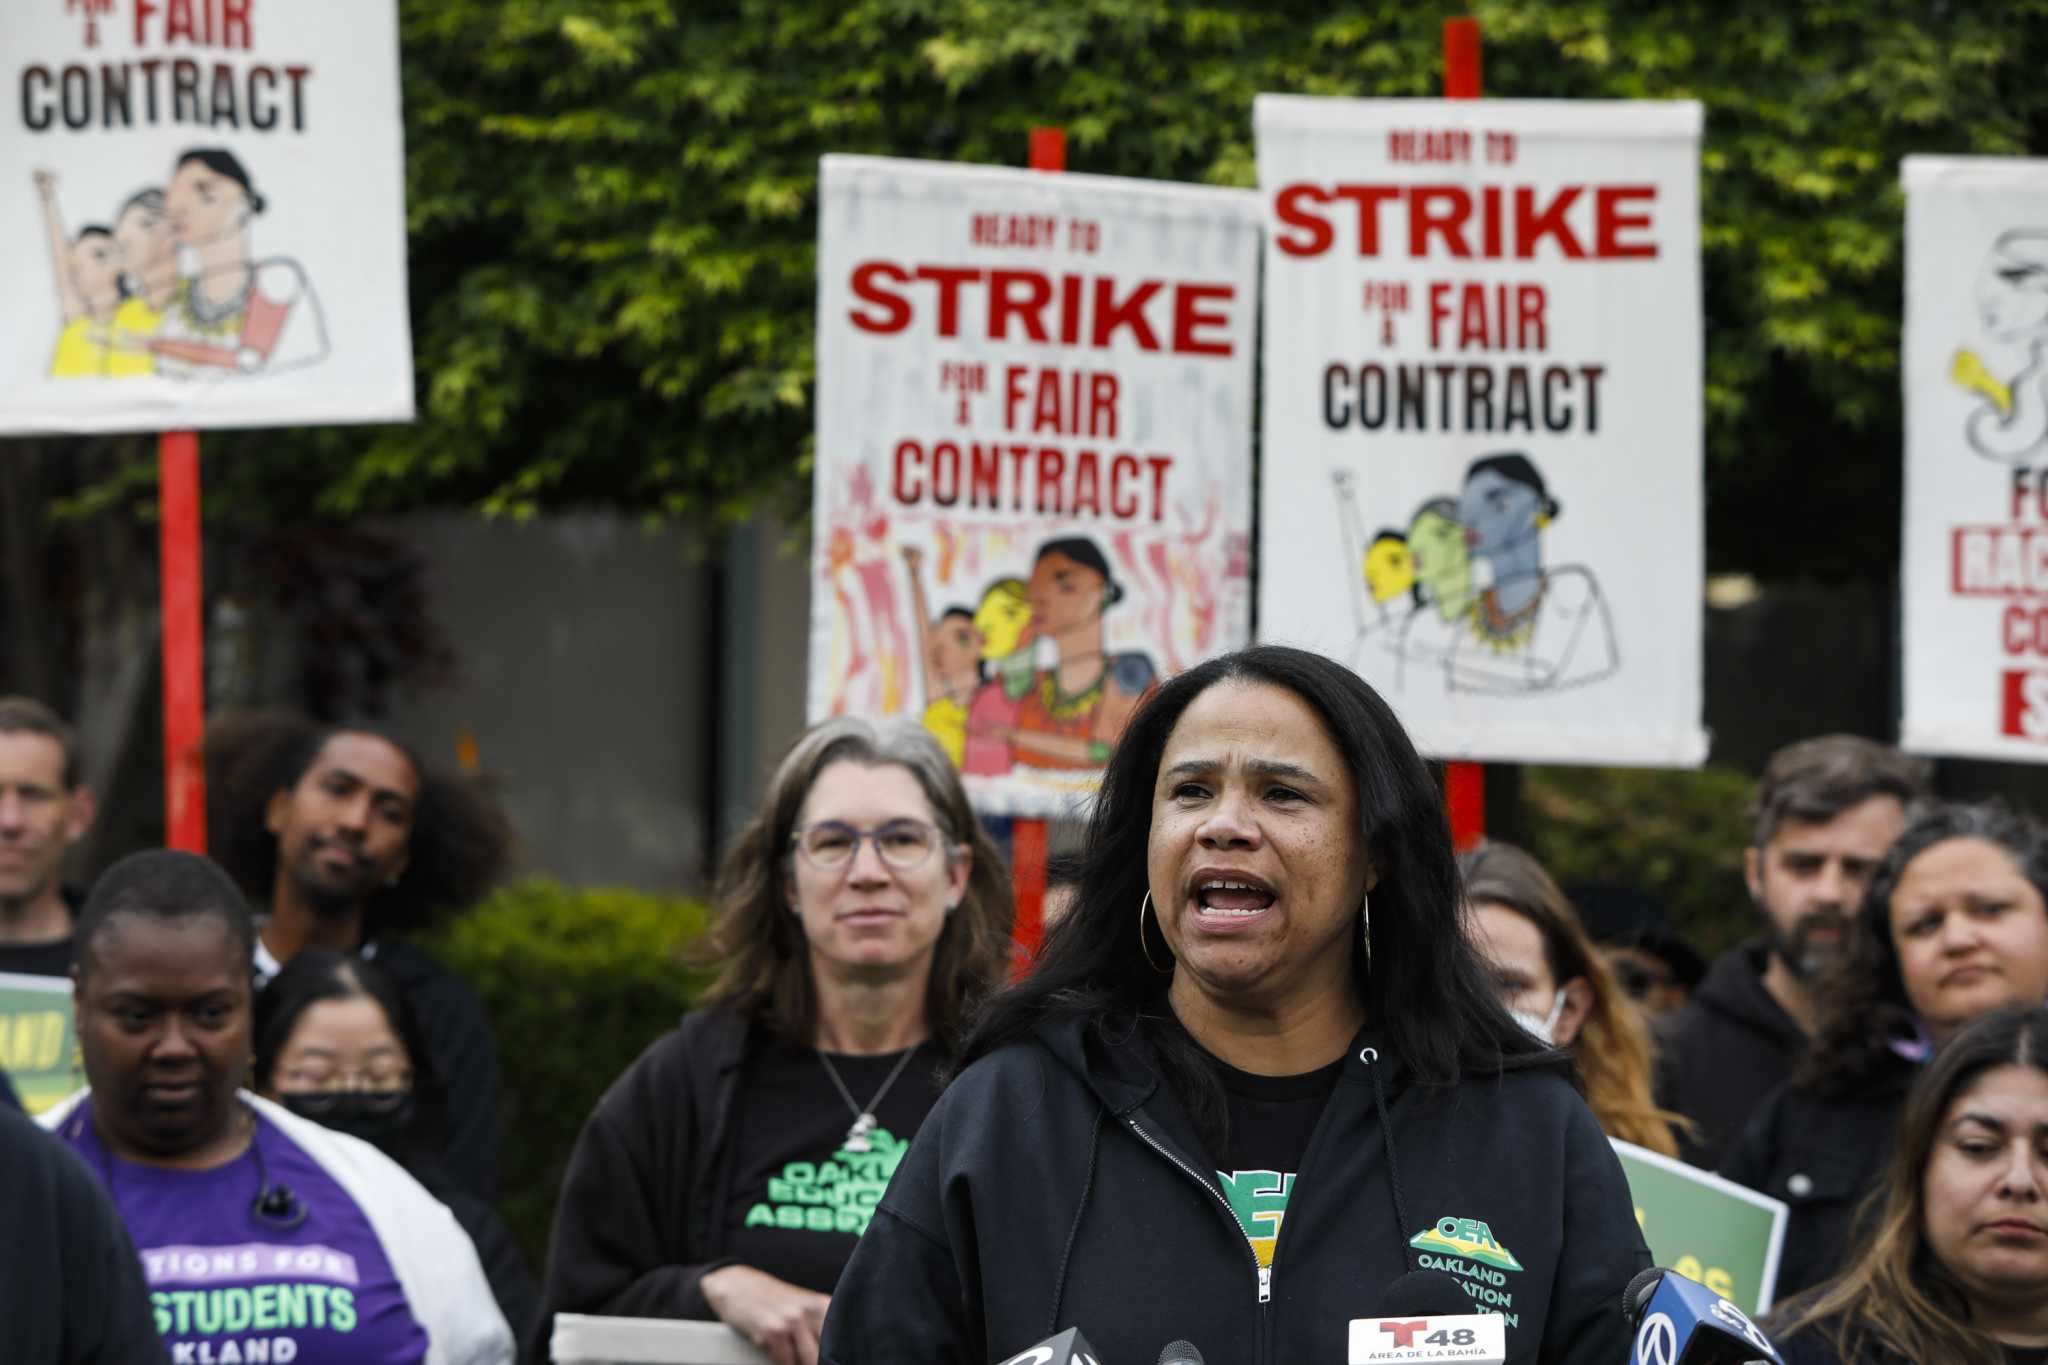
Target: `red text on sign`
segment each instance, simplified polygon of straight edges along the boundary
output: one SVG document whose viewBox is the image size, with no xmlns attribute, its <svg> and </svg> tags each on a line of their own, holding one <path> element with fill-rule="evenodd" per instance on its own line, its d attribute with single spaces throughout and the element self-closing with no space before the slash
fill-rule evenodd
<svg viewBox="0 0 2048 1365">
<path fill-rule="evenodd" d="M 2007 736 L 2036 741 L 2048 741 L 2048 671 L 2006 670 L 2002 676 L 2001 732 Z"/>
<path fill-rule="evenodd" d="M 1154 279 L 1122 281 L 1114 277 L 1048 273 L 1031 269 L 902 264 L 874 259 L 853 268 L 850 286 L 859 303 L 847 315 L 855 327 L 878 336 L 906 332 L 921 315 L 929 317 L 939 338 L 967 337 L 1108 349 L 1122 342 L 1140 351 L 1223 357 L 1233 355 L 1229 311 L 1236 294 L 1235 286 Z"/>
<path fill-rule="evenodd" d="M 1356 255 L 1530 260 L 1543 248 L 1567 260 L 1653 258 L 1658 254 L 1653 215 L 1659 189 L 1654 185 L 1563 186 L 1548 195 L 1534 187 L 1342 183 L 1327 185 L 1301 182 L 1281 187 L 1274 196 L 1275 214 L 1282 226 L 1274 241 L 1284 255 L 1319 256 L 1337 245 L 1339 224 L 1352 223 Z"/>
</svg>

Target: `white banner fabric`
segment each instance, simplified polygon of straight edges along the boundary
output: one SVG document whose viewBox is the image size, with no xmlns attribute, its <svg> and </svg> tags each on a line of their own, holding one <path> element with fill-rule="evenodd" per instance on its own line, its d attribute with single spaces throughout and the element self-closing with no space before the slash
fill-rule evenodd
<svg viewBox="0 0 2048 1365">
<path fill-rule="evenodd" d="M 1702 762 L 1703 366 L 1698 214 L 1699 105 L 1690 103 L 1361 100 L 1259 95 L 1253 112 L 1265 219 L 1259 636 L 1345 659 L 1393 704 L 1423 753 L 1445 759 L 1680 766 Z"/>
<path fill-rule="evenodd" d="M 0 125 L 0 266 L 12 304 L 0 322 L 0 433 L 137 431 L 410 420 L 415 412 L 406 277 L 404 162 L 395 0 L 9 0 L 0 33 L 0 66 L 10 85 Z"/>
<path fill-rule="evenodd" d="M 1248 641 L 1252 393 L 1259 205 L 1253 193 L 1114 178 L 851 156 L 825 156 L 821 169 L 810 716 L 917 716 L 954 756 L 979 811 L 1024 816 L 1061 815 L 1092 788 L 1131 711 L 1163 678 Z"/>
<path fill-rule="evenodd" d="M 2048 761 L 2048 159 L 1908 157 L 1901 166 L 1906 199 L 1903 370 L 1905 445 L 1901 571 L 1903 667 L 1901 744 L 1918 752 L 2037 762 Z"/>
</svg>

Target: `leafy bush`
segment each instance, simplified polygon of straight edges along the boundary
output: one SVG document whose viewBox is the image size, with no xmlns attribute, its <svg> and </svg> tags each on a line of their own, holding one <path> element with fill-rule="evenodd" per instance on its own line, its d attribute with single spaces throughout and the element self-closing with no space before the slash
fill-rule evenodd
<svg viewBox="0 0 2048 1365">
<path fill-rule="evenodd" d="M 1559 881 L 1620 881 L 1655 892 L 1669 905 L 1675 926 L 1708 956 L 1754 933 L 1757 923 L 1743 879 L 1742 860 L 1750 838 L 1745 812 L 1754 790 L 1754 776 L 1731 769 L 1710 767 L 1695 771 L 1593 768 L 1530 767 L 1523 788 L 1532 850 Z"/>
<path fill-rule="evenodd" d="M 427 947 L 480 993 L 495 1028 L 502 1070 L 504 1217 L 538 1273 L 543 1264 L 550 1221 L 564 1169 L 580 1128 L 603 1091 L 652 1040 L 673 1026 L 707 981 L 704 973 L 683 963 L 683 948 L 704 929 L 708 908 L 701 902 L 622 888 L 577 889 L 535 879 L 504 888 L 444 929 Z"/>
</svg>

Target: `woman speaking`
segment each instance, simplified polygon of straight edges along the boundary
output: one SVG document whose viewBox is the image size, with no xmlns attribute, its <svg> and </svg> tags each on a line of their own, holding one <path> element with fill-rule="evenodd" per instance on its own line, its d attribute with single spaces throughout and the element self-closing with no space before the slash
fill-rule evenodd
<svg viewBox="0 0 2048 1365">
<path fill-rule="evenodd" d="M 1148 1361 L 1175 1338 L 1193 1342 L 1209 1359 L 1253 1365 L 1347 1359 L 1348 1320 L 1375 1313 L 1394 1279 L 1422 1268 L 1454 1278 L 1478 1310 L 1503 1314 L 1510 1360 L 1612 1365 L 1629 1349 L 1618 1296 L 1647 1258 L 1617 1159 L 1568 1078 L 1568 1064 L 1509 1018 L 1460 925 L 1460 893 L 1447 830 L 1432 779 L 1384 701 L 1345 667 L 1294 649 L 1263 647 L 1203 663 L 1168 683 L 1136 715 L 1108 767 L 1093 812 L 1076 908 L 1052 931 L 1034 975 L 993 1003 L 963 1047 L 963 1069 L 926 1120 L 842 1278 L 824 1328 L 824 1358 L 847 1365 L 1001 1359 L 1065 1327 L 1078 1326 L 1107 1361 Z"/>
</svg>

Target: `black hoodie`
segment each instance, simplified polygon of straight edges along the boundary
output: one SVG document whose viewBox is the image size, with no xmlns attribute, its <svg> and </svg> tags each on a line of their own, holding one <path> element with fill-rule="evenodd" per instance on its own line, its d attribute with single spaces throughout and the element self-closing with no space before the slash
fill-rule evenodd
<svg viewBox="0 0 2048 1365">
<path fill-rule="evenodd" d="M 1693 1164 L 1712 1171 L 1727 1157 L 1751 1116 L 1774 1090 L 1786 1082 L 1809 1043 L 1806 1034 L 1773 998 L 1762 981 L 1769 947 L 1761 938 L 1725 952 L 1714 960 L 1700 989 L 1659 1033 L 1658 1103 L 1692 1121 L 1692 1132 L 1681 1131 L 1681 1157 Z"/>
<path fill-rule="evenodd" d="M 1189 1119 L 1141 1040 L 1109 1044 L 1079 1018 L 1044 1024 L 1033 1041 L 1006 1047 L 972 1065 L 944 1094 L 915 1139 L 837 1287 L 825 1325 L 821 1357 L 834 1365 L 925 1365 L 1002 1359 L 1065 1327 L 1078 1326 L 1107 1363 L 1149 1361 L 1171 1340 L 1190 1340 L 1210 1359 L 1240 1365 L 1295 1365 L 1347 1359 L 1348 1320 L 1371 1314 L 1394 1279 L 1415 1268 L 1446 1269 L 1478 1302 L 1473 1309 L 1506 1314 L 1509 1360 L 1611 1365 L 1626 1359 L 1630 1338 L 1619 1309 L 1623 1286 L 1649 1262 L 1618 1160 L 1583 1101 L 1555 1071 L 1521 1071 L 1434 1089 L 1413 1085 L 1368 1029 L 1355 1040 L 1303 1159 L 1268 1272 L 1262 1272 Z"/>
</svg>

